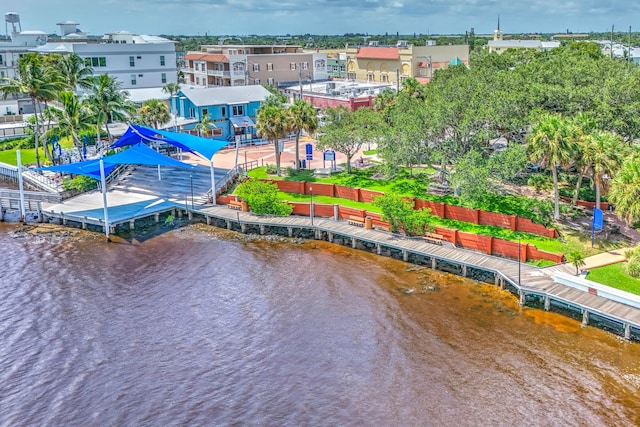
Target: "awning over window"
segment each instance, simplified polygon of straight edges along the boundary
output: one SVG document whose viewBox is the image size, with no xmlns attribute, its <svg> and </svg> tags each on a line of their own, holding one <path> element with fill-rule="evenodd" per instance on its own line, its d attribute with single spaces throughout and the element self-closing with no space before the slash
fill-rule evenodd
<svg viewBox="0 0 640 427">
<path fill-rule="evenodd" d="M 230 120 L 232 124 L 235 128 L 250 127 L 256 126 L 255 125 L 255 124 L 251 118 L 247 116 L 239 116 L 237 117 L 231 117 Z"/>
</svg>

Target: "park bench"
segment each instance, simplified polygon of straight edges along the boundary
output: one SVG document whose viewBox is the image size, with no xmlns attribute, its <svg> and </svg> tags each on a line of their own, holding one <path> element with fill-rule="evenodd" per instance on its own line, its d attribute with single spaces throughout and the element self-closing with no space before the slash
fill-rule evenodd
<svg viewBox="0 0 640 427">
<path fill-rule="evenodd" d="M 350 215 L 347 219 L 348 224 L 357 226 L 362 227 L 363 227 L 365 223 L 363 218 L 356 216 Z"/>
<path fill-rule="evenodd" d="M 439 234 L 433 233 L 425 233 L 423 237 L 424 237 L 424 239 L 431 243 L 441 245 L 442 243 L 443 236 Z"/>
<path fill-rule="evenodd" d="M 227 207 L 231 209 L 242 210 L 242 202 L 240 201 L 231 200 L 227 205 Z"/>
</svg>

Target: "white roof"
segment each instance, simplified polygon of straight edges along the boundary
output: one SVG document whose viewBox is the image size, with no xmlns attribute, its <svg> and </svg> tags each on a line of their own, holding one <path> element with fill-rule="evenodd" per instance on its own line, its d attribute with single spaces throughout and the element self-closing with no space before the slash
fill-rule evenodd
<svg viewBox="0 0 640 427">
<path fill-rule="evenodd" d="M 492 40 L 488 41 L 488 46 L 495 48 L 542 48 L 542 43 L 537 40 Z"/>
<path fill-rule="evenodd" d="M 127 89 L 126 92 L 128 92 L 130 100 L 135 103 L 142 103 L 148 100 L 152 99 L 167 100 L 170 98 L 169 94 L 163 91 L 161 87 L 156 87 L 154 88 L 145 88 Z"/>
<path fill-rule="evenodd" d="M 271 93 L 261 85 L 250 85 L 246 86 L 240 86 L 218 87 L 207 88 L 194 86 L 183 86 L 180 93 L 189 99 L 194 105 L 199 106 L 224 105 L 235 104 L 241 104 L 251 102 L 264 101 Z"/>
</svg>

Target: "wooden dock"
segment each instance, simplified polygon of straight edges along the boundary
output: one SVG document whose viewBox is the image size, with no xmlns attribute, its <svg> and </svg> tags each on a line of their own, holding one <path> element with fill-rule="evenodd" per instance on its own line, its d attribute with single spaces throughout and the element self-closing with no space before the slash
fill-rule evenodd
<svg viewBox="0 0 640 427">
<path fill-rule="evenodd" d="M 190 202 L 190 193 L 177 198 L 162 197 L 147 191 L 141 192 L 122 186 L 108 192 L 109 202 L 109 215 L 112 232 L 117 233 L 117 228 L 133 229 L 137 220 L 152 218 L 157 222 L 164 216 L 172 215 L 179 218 L 185 215 L 192 220 L 245 233 L 268 234 L 323 240 L 375 253 L 496 285 L 517 295 L 521 304 L 557 311 L 582 320 L 584 325 L 594 325 L 623 336 L 627 339 L 640 341 L 640 309 L 617 302 L 554 282 L 553 271 L 571 271 L 570 266 L 562 265 L 549 268 L 540 268 L 516 261 L 487 255 L 455 247 L 447 242 L 437 245 L 420 238 L 411 238 L 383 231 L 350 225 L 347 221 L 324 218 L 300 216 L 279 217 L 259 216 L 252 213 L 229 209 L 225 206 L 199 205 Z M 104 227 L 101 193 L 92 191 L 64 202 L 42 207 L 43 217 L 69 225 L 77 224 L 85 228 L 89 225 Z"/>
<path fill-rule="evenodd" d="M 448 243 L 436 245 L 419 238 L 409 238 L 384 231 L 367 229 L 350 225 L 346 221 L 323 218 L 314 218 L 312 227 L 310 217 L 295 216 L 283 217 L 267 217 L 228 209 L 224 206 L 208 206 L 194 211 L 192 215 L 202 215 L 207 223 L 246 233 L 286 235 L 292 237 L 313 238 L 368 251 L 478 280 L 495 284 L 517 295 L 521 305 L 539 306 L 546 310 L 554 309 L 582 319 L 583 325 L 591 324 L 640 342 L 640 310 L 636 308 L 554 282 L 553 275 L 555 270 L 567 271 L 566 265 L 553 268 L 539 268 L 528 264 L 455 247 Z"/>
</svg>

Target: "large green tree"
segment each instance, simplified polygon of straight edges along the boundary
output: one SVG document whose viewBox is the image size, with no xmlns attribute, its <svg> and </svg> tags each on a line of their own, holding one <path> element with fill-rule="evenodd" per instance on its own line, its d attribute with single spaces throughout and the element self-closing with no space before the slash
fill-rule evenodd
<svg viewBox="0 0 640 427">
<path fill-rule="evenodd" d="M 61 91 L 59 95 L 58 99 L 62 108 L 49 108 L 55 119 L 55 124 L 51 132 L 63 137 L 70 137 L 81 158 L 83 153 L 83 142 L 80 137 L 80 132 L 92 129 L 91 120 L 91 112 L 87 104 L 82 102 L 72 91 Z"/>
<path fill-rule="evenodd" d="M 67 55 L 61 56 L 55 61 L 55 66 L 57 66 L 65 83 L 67 90 L 74 91 L 78 89 L 89 91 L 93 88 L 93 69 L 90 63 L 74 53 L 72 53 Z"/>
<path fill-rule="evenodd" d="M 36 163 L 39 168 L 41 165 L 39 151 L 39 138 L 41 133 L 39 111 L 39 103 L 48 100 L 56 99 L 59 91 L 63 89 L 64 83 L 59 72 L 55 68 L 47 66 L 43 56 L 37 53 L 26 53 L 19 59 L 17 68 L 18 74 L 17 78 L 7 77 L 2 79 L 4 84 L 0 85 L 0 89 L 5 100 L 10 95 L 16 96 L 25 95 L 30 98 L 34 114 L 35 123 L 34 132 L 34 138 L 36 153 Z"/>
<path fill-rule="evenodd" d="M 378 113 L 368 108 L 360 108 L 353 112 L 344 107 L 340 107 L 327 109 L 327 117 L 328 123 L 322 129 L 322 134 L 319 139 L 316 147 L 320 149 L 330 148 L 342 153 L 347 157 L 347 173 L 351 173 L 351 161 L 354 155 L 362 148 L 365 143 L 377 142 L 383 136 L 385 123 L 380 113 Z"/>
</svg>

